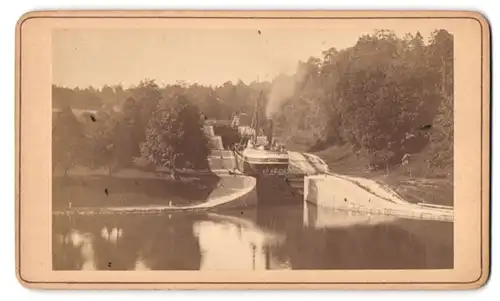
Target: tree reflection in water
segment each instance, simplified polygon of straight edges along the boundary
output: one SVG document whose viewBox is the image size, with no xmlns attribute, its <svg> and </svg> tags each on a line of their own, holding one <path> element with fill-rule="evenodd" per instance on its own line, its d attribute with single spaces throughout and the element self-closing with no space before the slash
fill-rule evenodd
<svg viewBox="0 0 500 301">
<path fill-rule="evenodd" d="M 453 267 L 453 223 L 390 219 L 385 220 L 341 212 L 329 212 L 313 206 L 291 205 L 261 205 L 256 208 L 244 211 L 208 213 L 178 213 L 150 215 L 136 215 L 132 214 L 92 216 L 54 217 L 53 260 L 54 269 L 75 270 L 87 268 L 102 270 L 253 270 L 276 269 L 434 269 Z"/>
<path fill-rule="evenodd" d="M 191 216 L 171 215 L 108 215 L 104 216 L 80 216 L 72 218 L 72 224 L 74 228 L 92 235 L 97 270 L 132 270 L 136 269 L 167 270 L 198 270 L 200 266 L 200 256 L 198 243 L 193 234 L 193 220 Z M 81 265 L 71 264 L 67 262 L 77 262 L 81 259 L 81 255 L 76 248 L 62 248 L 55 240 L 54 259 L 54 268 L 67 270 L 80 269 Z M 56 221 L 68 218 L 57 217 Z"/>
<path fill-rule="evenodd" d="M 195 223 L 194 231 L 200 243 L 201 253 L 203 254 L 201 268 L 203 270 L 264 270 L 269 268 L 266 262 L 266 247 L 281 243 L 285 238 L 284 236 L 263 230 L 253 221 L 248 219 L 249 214 L 246 214 L 247 218 L 243 218 L 235 216 L 215 214 L 207 214 L 207 220 Z"/>
</svg>

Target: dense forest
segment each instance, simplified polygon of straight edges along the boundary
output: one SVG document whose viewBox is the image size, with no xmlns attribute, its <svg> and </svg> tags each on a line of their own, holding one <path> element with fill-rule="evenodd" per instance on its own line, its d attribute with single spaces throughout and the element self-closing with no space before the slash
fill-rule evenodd
<svg viewBox="0 0 500 301">
<path fill-rule="evenodd" d="M 197 169 L 207 167 L 198 158 L 208 156 L 210 150 L 202 130 L 203 118 L 229 120 L 236 111 L 251 116 L 257 97 L 263 91 L 265 108 L 262 114 L 275 122 L 275 135 L 291 149 L 318 153 L 334 166 L 348 170 L 358 168 L 373 171 L 385 171 L 402 169 L 409 159 L 414 166 L 414 175 L 433 176 L 439 174 L 450 176 L 452 171 L 453 149 L 453 36 L 445 30 L 435 30 L 427 42 L 418 31 L 398 38 L 392 31 L 381 30 L 361 36 L 353 47 L 340 50 L 333 47 L 325 50 L 320 57 L 310 57 L 307 61 L 298 62 L 295 75 L 280 74 L 270 82 L 227 82 L 218 86 L 206 86 L 181 82 L 160 87 L 154 80 L 145 80 L 132 87 L 113 86 L 78 88 L 52 87 L 53 107 L 60 112 L 54 115 L 53 130 L 53 156 L 55 163 L 66 170 L 75 164 L 112 169 L 130 165 L 137 157 L 164 166 L 172 165 L 177 159 L 176 154 L 183 153 L 182 163 Z"/>
</svg>

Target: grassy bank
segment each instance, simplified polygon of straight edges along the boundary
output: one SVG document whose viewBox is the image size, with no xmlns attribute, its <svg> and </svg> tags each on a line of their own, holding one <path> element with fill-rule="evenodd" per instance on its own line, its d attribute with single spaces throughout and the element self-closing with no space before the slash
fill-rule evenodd
<svg viewBox="0 0 500 301">
<path fill-rule="evenodd" d="M 55 176 L 53 180 L 53 208 L 58 209 L 72 207 L 94 207 L 125 206 L 147 206 L 162 205 L 179 206 L 194 205 L 205 202 L 212 192 L 219 187 L 220 178 L 215 174 L 198 177 L 193 177 L 176 180 L 166 176 L 132 170 L 128 170 L 125 172 L 111 175 L 95 174 L 70 174 L 66 176 Z"/>
<path fill-rule="evenodd" d="M 449 206 L 453 206 L 453 177 L 452 166 L 444 168 L 428 168 L 426 160 L 429 155 L 424 152 L 418 155 L 404 167 L 400 165 L 389 167 L 388 171 L 384 170 L 372 171 L 368 169 L 369 162 L 368 159 L 353 151 L 349 145 L 331 147 L 325 150 L 315 153 L 325 160 L 329 166 L 332 172 L 339 174 L 369 178 L 389 187 L 398 193 L 402 198 L 411 203 L 423 203 Z"/>
</svg>

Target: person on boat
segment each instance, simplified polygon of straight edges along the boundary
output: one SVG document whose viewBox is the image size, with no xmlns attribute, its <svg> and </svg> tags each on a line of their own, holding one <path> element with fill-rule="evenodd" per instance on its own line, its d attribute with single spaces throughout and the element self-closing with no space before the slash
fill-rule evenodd
<svg viewBox="0 0 500 301">
<path fill-rule="evenodd" d="M 247 148 L 255 148 L 255 146 L 252 140 L 253 139 L 249 139 L 247 143 Z"/>
<path fill-rule="evenodd" d="M 236 111 L 234 115 L 232 120 L 231 127 L 236 128 L 238 128 L 240 124 L 240 115 L 239 111 Z"/>
</svg>

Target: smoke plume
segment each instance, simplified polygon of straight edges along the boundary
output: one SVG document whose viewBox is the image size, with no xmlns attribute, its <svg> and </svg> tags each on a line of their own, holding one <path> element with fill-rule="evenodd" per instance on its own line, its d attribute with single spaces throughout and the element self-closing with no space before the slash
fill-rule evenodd
<svg viewBox="0 0 500 301">
<path fill-rule="evenodd" d="M 271 89 L 269 94 L 265 112 L 266 118 L 271 119 L 276 112 L 278 112 L 288 99 L 292 97 L 296 92 L 297 88 L 304 78 L 306 73 L 299 70 L 296 74 L 290 75 L 280 74 L 273 80 Z"/>
</svg>

